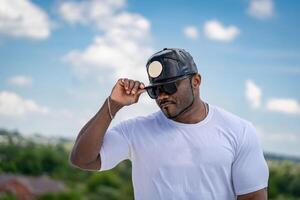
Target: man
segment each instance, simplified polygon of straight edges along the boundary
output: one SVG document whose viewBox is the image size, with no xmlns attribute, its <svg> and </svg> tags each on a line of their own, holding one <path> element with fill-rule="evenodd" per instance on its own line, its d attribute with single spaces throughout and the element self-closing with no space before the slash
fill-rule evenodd
<svg viewBox="0 0 300 200">
<path fill-rule="evenodd" d="M 210 200 L 229 200 L 233 199 L 246 200 L 263 200 L 267 199 L 268 168 L 266 164 L 260 144 L 257 138 L 255 129 L 251 123 L 236 116 L 216 106 L 201 101 L 199 88 L 201 83 L 201 77 L 193 60 L 189 53 L 182 49 L 166 48 L 152 55 L 146 64 L 150 85 L 146 87 L 140 82 L 127 79 L 119 79 L 106 101 L 96 115 L 83 127 L 78 136 L 71 154 L 71 162 L 76 166 L 86 170 L 97 170 L 104 171 L 114 167 L 123 160 L 130 159 L 132 163 L 132 178 L 134 189 L 134 195 L 136 200 L 176 199 L 189 200 L 193 199 Z M 111 129 L 107 130 L 113 118 L 121 108 L 138 102 L 139 97 L 144 91 L 148 92 L 149 96 L 155 100 L 161 110 L 145 117 L 139 117 L 122 122 Z"/>
</svg>

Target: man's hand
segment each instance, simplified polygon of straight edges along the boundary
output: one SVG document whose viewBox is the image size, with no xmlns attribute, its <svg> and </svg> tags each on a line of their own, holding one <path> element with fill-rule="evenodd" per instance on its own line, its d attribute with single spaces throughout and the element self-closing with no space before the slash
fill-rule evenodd
<svg viewBox="0 0 300 200">
<path fill-rule="evenodd" d="M 145 91 L 144 88 L 145 87 L 143 83 L 138 81 L 136 81 L 129 79 L 125 78 L 123 79 L 119 79 L 113 88 L 111 93 L 110 98 L 114 101 L 123 106 L 127 106 L 138 102 L 139 98 L 140 95 Z"/>
</svg>

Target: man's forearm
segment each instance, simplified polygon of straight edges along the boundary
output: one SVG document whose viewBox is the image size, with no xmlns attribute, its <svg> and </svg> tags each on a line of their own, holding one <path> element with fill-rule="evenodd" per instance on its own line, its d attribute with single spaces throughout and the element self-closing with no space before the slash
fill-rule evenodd
<svg viewBox="0 0 300 200">
<path fill-rule="evenodd" d="M 128 106 L 138 102 L 139 97 L 144 91 L 144 84 L 138 81 L 134 81 L 126 78 L 124 79 L 119 79 L 114 86 L 110 95 L 109 101 L 107 99 L 95 116 L 85 125 L 79 133 L 71 153 L 70 160 L 72 164 L 81 168 L 93 170 L 101 168 L 101 159 L 99 155 L 100 150 L 102 145 L 104 136 L 111 122 L 111 115 L 115 116 L 116 113 L 124 106 Z M 111 114 L 109 110 L 108 102 L 110 102 Z"/>
<path fill-rule="evenodd" d="M 102 145 L 104 136 L 111 122 L 111 119 L 109 114 L 107 100 L 106 100 L 100 109 L 95 116 L 91 119 L 89 121 L 81 130 L 78 135 L 72 151 L 70 159 L 72 163 L 78 166 L 82 165 L 86 165 L 92 162 L 97 159 L 100 149 Z M 110 99 L 111 110 L 114 115 L 123 107 L 117 103 Z"/>
</svg>

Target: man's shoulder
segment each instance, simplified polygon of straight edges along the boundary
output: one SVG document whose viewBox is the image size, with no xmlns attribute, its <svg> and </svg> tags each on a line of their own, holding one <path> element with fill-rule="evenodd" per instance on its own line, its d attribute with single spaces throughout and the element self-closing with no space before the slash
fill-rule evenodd
<svg viewBox="0 0 300 200">
<path fill-rule="evenodd" d="M 215 106 L 214 113 L 214 125 L 223 130 L 223 133 L 225 133 L 231 136 L 236 139 L 237 143 L 243 142 L 243 138 L 249 137 L 255 133 L 256 131 L 252 123 L 252 122 L 249 121 L 231 112 L 219 107 Z"/>
<path fill-rule="evenodd" d="M 228 125 L 237 126 L 243 126 L 243 127 L 249 124 L 251 124 L 251 122 L 227 110 L 225 110 L 225 109 L 215 105 L 213 105 L 214 112 L 214 116 L 215 120 L 216 120 L 221 123 L 224 123 Z"/>
<path fill-rule="evenodd" d="M 127 124 L 128 125 L 143 124 L 147 124 L 152 123 L 156 120 L 158 120 L 161 116 L 161 115 L 160 111 L 157 111 L 146 115 L 134 117 L 123 121 L 123 123 Z"/>
</svg>

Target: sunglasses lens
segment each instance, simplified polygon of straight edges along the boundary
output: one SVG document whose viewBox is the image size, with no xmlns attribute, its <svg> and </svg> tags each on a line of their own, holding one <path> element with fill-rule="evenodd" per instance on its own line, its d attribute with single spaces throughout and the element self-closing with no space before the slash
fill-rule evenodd
<svg viewBox="0 0 300 200">
<path fill-rule="evenodd" d="M 162 90 L 166 93 L 170 95 L 171 95 L 177 92 L 177 90 L 176 83 L 174 82 L 172 83 L 165 84 L 162 86 Z"/>
<path fill-rule="evenodd" d="M 174 83 L 170 83 L 158 86 L 146 88 L 146 90 L 151 99 L 157 99 L 159 95 L 160 90 L 161 92 L 165 92 L 167 94 L 171 95 L 177 92 L 177 87 L 175 81 Z"/>
<path fill-rule="evenodd" d="M 151 88 L 146 88 L 146 90 L 148 94 L 150 97 L 150 98 L 155 99 L 158 97 L 158 87 L 149 87 Z"/>
</svg>

